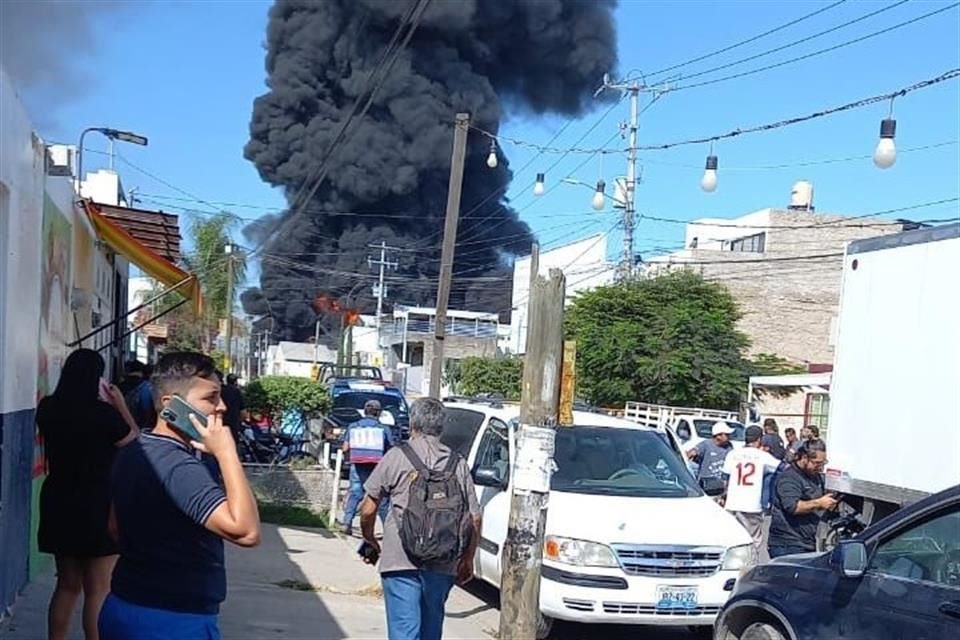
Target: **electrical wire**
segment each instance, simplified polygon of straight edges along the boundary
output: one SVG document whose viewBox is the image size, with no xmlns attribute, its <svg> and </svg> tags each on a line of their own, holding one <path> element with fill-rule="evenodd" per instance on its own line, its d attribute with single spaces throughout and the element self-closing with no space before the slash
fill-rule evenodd
<svg viewBox="0 0 960 640">
<path fill-rule="evenodd" d="M 681 146 L 708 143 L 752 133 L 769 131 L 859 108 L 894 99 L 960 77 L 960 68 L 955 68 L 937 76 L 920 81 L 893 92 L 872 96 L 834 107 L 804 115 L 746 128 L 738 128 L 729 132 L 685 140 L 649 145 L 640 145 L 635 148 L 641 151 L 663 150 Z M 544 149 L 545 153 L 568 153 L 595 155 L 599 153 L 621 153 L 627 149 L 607 148 L 605 144 L 597 148 Z M 486 137 L 496 139 L 498 143 L 507 143 L 530 148 L 540 149 L 542 145 L 515 138 L 499 136 L 481 129 L 475 129 Z"/>
<path fill-rule="evenodd" d="M 692 84 L 672 87 L 670 91 L 676 91 L 707 86 L 752 75 L 822 55 L 856 44 L 905 27 L 960 6 L 960 2 L 956 2 L 914 18 L 842 43 L 762 67 L 739 73 L 699 82 Z"/>
<path fill-rule="evenodd" d="M 819 32 L 741 59 L 736 60 L 689 75 L 683 76 L 682 80 L 686 81 L 745 63 L 809 42 L 818 38 L 859 23 L 908 3 L 909 0 L 900 0 L 885 6 L 856 18 Z"/>
<path fill-rule="evenodd" d="M 667 72 L 676 70 L 721 54 L 751 43 L 800 23 L 844 4 L 847 0 L 840 0 L 825 7 L 819 9 L 759 34 L 725 47 L 707 53 L 699 56 L 646 74 L 650 76 L 661 75 Z"/>
</svg>

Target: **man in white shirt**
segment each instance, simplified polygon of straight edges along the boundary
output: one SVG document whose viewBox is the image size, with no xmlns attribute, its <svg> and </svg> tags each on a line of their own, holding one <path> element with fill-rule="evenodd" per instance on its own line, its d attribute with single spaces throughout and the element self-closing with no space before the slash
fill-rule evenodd
<svg viewBox="0 0 960 640">
<path fill-rule="evenodd" d="M 762 541 L 762 526 L 763 522 L 762 495 L 764 474 L 776 472 L 781 462 L 760 447 L 763 431 L 759 426 L 753 425 L 745 430 L 745 446 L 730 452 L 724 460 L 723 472 L 728 478 L 725 508 L 732 513 L 752 537 L 759 552 Z"/>
</svg>

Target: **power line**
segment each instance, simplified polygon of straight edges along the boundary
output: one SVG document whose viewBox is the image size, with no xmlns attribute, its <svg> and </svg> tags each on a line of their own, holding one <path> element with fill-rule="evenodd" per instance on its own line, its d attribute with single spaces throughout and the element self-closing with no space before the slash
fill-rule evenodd
<svg viewBox="0 0 960 640">
<path fill-rule="evenodd" d="M 736 60 L 689 75 L 683 77 L 683 81 L 689 80 L 732 67 L 811 41 L 823 36 L 856 24 L 903 5 L 910 0 L 899 0 L 899 1 L 885 6 L 856 18 L 819 32 L 741 59 Z"/>
<path fill-rule="evenodd" d="M 729 132 L 691 139 L 659 144 L 638 146 L 637 149 L 642 151 L 663 150 L 685 145 L 702 144 L 752 133 L 777 129 L 785 127 L 890 100 L 960 77 L 960 68 L 954 68 L 938 76 L 917 82 L 893 92 L 876 95 L 801 116 L 797 116 L 761 125 L 745 128 L 738 128 Z M 595 155 L 601 153 L 620 153 L 626 150 L 606 147 L 606 143 L 596 148 L 544 148 L 544 152 L 555 153 L 566 153 Z M 541 150 L 542 145 L 515 138 L 499 136 L 488 131 L 474 127 L 476 131 L 487 137 L 498 141 Z"/>
<path fill-rule="evenodd" d="M 803 16 L 759 34 L 725 47 L 673 65 L 651 72 L 647 75 L 658 75 L 681 68 L 724 53 L 740 47 L 746 45 L 800 23 L 842 5 L 847 0 L 840 0 Z"/>
<path fill-rule="evenodd" d="M 687 85 L 676 86 L 671 90 L 676 91 L 706 86 L 744 77 L 759 73 L 818 56 L 865 41 L 884 34 L 894 31 L 960 6 L 960 1 L 927 13 L 907 21 L 902 22 L 887 28 L 826 48 L 766 66 L 731 75 Z"/>
</svg>

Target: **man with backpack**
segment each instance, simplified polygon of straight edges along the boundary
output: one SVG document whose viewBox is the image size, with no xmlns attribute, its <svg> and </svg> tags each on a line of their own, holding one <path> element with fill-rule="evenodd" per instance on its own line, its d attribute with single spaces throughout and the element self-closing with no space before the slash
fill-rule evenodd
<svg viewBox="0 0 960 640">
<path fill-rule="evenodd" d="M 444 407 L 437 399 L 423 398 L 415 401 L 410 408 L 410 441 L 387 452 L 365 484 L 366 497 L 361 507 L 361 525 L 367 562 L 375 563 L 379 556 L 389 640 L 441 640 L 446 599 L 454 583 L 462 584 L 472 579 L 474 558 L 479 540 L 481 511 L 466 460 L 440 442 L 444 419 Z M 390 499 L 391 511 L 384 526 L 382 546 L 373 533 L 379 503 Z"/>
</svg>

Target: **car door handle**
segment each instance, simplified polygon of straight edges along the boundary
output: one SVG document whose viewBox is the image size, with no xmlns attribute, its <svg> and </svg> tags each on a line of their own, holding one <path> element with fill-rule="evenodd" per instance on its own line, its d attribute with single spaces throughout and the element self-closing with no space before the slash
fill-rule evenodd
<svg viewBox="0 0 960 640">
<path fill-rule="evenodd" d="M 956 601 L 948 601 L 940 604 L 939 609 L 940 613 L 951 617 L 960 619 L 960 602 Z"/>
</svg>

